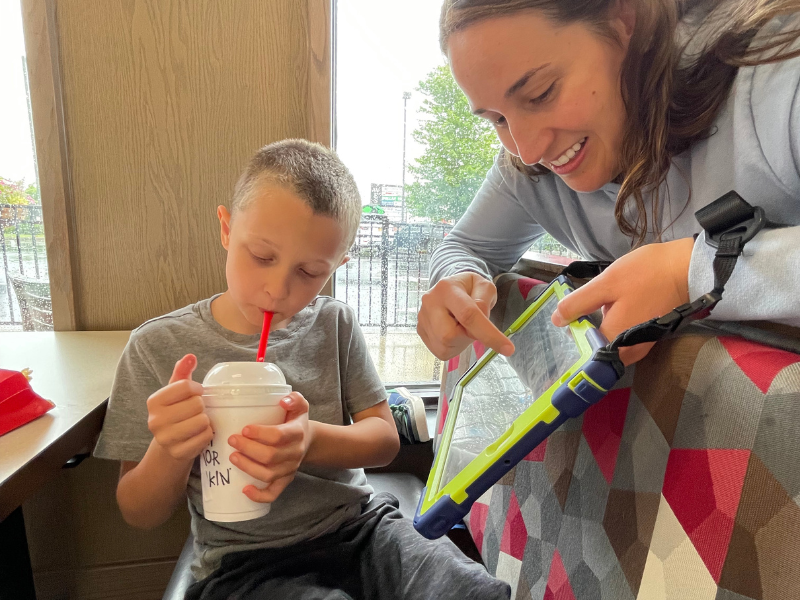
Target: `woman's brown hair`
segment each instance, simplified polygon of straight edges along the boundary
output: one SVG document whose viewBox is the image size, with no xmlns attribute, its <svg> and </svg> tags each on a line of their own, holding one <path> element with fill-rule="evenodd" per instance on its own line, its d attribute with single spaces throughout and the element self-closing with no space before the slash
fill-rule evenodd
<svg viewBox="0 0 800 600">
<path fill-rule="evenodd" d="M 775 62 L 800 55 L 800 50 L 795 43 L 800 34 L 800 29 L 784 27 L 772 34 L 765 25 L 778 16 L 800 12 L 800 0 L 444 0 L 440 21 L 440 44 L 446 55 L 448 38 L 454 33 L 486 19 L 505 16 L 528 10 L 537 10 L 557 24 L 581 22 L 618 44 L 618 40 L 609 25 L 609 17 L 619 1 L 632 2 L 636 12 L 636 22 L 621 72 L 621 91 L 628 117 L 621 150 L 621 187 L 615 209 L 615 216 L 621 231 L 632 239 L 632 247 L 644 243 L 650 226 L 656 239 L 660 239 L 661 229 L 658 222 L 648 223 L 644 194 L 651 193 L 652 215 L 660 214 L 660 187 L 665 179 L 673 157 L 711 134 L 715 117 L 727 98 L 739 67 Z M 517 157 L 510 157 L 515 167 L 532 177 L 545 174 L 549 171 L 541 165 L 524 165 Z M 678 40 L 678 23 L 685 21 L 693 33 L 689 40 Z"/>
</svg>

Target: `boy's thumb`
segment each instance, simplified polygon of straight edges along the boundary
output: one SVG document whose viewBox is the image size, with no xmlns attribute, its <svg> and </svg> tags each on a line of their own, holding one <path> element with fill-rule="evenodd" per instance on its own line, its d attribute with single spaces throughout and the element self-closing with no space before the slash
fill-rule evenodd
<svg viewBox="0 0 800 600">
<path fill-rule="evenodd" d="M 192 354 L 188 354 L 183 357 L 175 364 L 172 376 L 170 377 L 169 383 L 173 383 L 180 380 L 191 379 L 193 371 L 194 371 L 197 365 L 197 358 Z"/>
</svg>

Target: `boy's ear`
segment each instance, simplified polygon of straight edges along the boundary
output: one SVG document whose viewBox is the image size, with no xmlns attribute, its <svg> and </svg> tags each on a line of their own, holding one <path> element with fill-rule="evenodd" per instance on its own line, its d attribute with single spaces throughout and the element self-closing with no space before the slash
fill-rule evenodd
<svg viewBox="0 0 800 600">
<path fill-rule="evenodd" d="M 342 259 L 339 265 L 338 266 L 340 267 L 344 265 L 348 262 L 349 262 L 350 258 L 349 254 L 346 254 Z"/>
<path fill-rule="evenodd" d="M 230 236 L 231 216 L 226 207 L 219 205 L 217 211 L 217 215 L 220 222 L 221 232 L 221 243 L 225 250 L 228 250 L 229 246 Z"/>
</svg>

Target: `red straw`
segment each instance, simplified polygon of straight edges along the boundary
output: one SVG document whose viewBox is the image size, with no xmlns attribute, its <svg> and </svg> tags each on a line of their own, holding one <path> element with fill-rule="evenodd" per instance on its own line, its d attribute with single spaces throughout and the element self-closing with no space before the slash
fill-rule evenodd
<svg viewBox="0 0 800 600">
<path fill-rule="evenodd" d="M 273 312 L 264 312 L 264 317 L 261 335 L 256 360 L 258 362 L 264 362 L 271 323 L 273 316 Z"/>
</svg>

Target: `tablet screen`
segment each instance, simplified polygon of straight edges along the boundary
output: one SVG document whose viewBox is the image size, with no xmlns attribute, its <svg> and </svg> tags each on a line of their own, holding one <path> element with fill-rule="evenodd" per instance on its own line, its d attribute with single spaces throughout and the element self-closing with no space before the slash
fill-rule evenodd
<svg viewBox="0 0 800 600">
<path fill-rule="evenodd" d="M 568 328 L 560 328 L 553 325 L 550 318 L 559 300 L 553 293 L 511 338 L 515 342 L 516 352 L 509 358 L 497 354 L 464 386 L 457 410 L 455 425 L 445 460 L 445 464 L 439 486 L 439 492 L 466 466 L 492 443 L 496 441 L 525 410 L 580 359 L 581 353 Z"/>
</svg>

